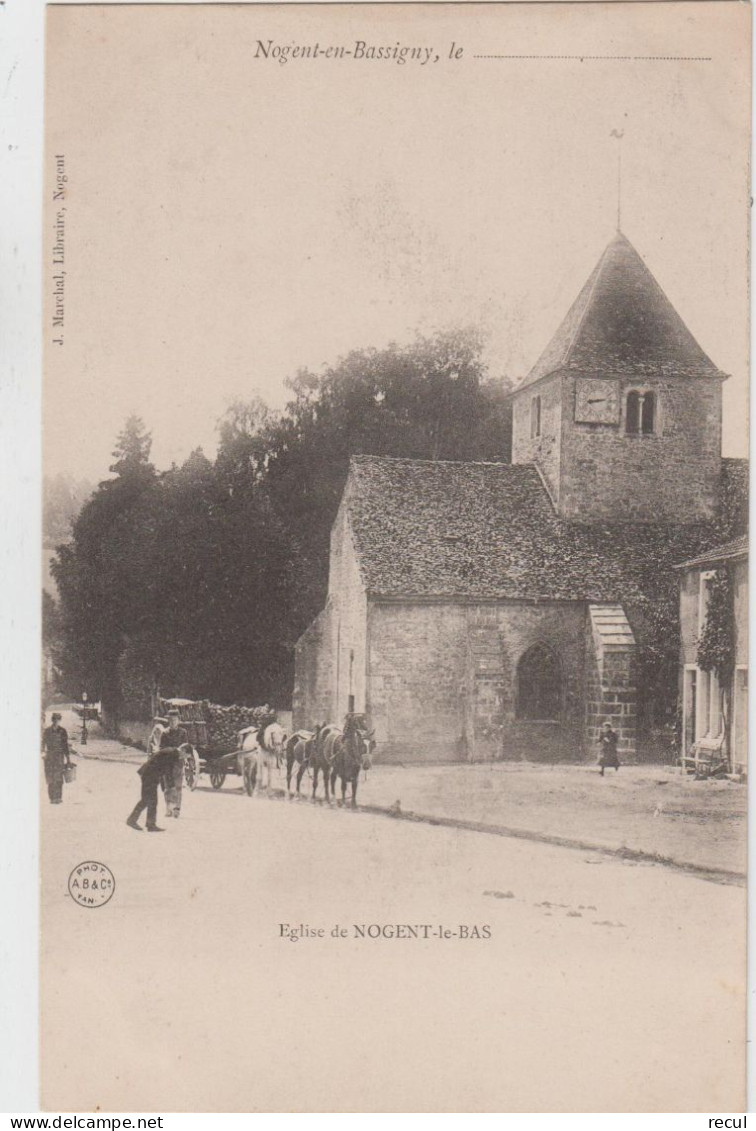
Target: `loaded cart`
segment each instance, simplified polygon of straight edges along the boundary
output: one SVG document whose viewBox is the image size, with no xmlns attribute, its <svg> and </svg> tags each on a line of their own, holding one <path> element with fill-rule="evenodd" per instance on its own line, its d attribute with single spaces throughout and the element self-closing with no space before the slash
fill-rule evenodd
<svg viewBox="0 0 756 1131">
<path fill-rule="evenodd" d="M 196 752 L 196 757 L 185 759 L 184 773 L 185 781 L 189 789 L 195 789 L 201 774 L 207 774 L 213 789 L 220 790 L 229 774 L 240 777 L 241 771 L 239 756 L 239 732 L 251 726 L 266 725 L 275 719 L 275 712 L 268 707 L 225 706 L 213 704 L 206 700 L 193 700 L 178 698 L 159 698 L 158 705 L 161 716 L 171 709 L 179 710 L 180 725 L 186 730 L 190 742 Z"/>
</svg>

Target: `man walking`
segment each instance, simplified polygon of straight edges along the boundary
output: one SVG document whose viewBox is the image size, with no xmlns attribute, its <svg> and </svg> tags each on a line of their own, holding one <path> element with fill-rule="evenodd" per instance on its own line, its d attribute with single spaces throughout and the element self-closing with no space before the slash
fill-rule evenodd
<svg viewBox="0 0 756 1131">
<path fill-rule="evenodd" d="M 52 804 L 57 804 L 62 802 L 64 775 L 64 767 L 71 765 L 67 731 L 60 725 L 61 713 L 53 712 L 51 719 L 51 725 L 45 728 L 42 742 L 45 773 L 49 799 Z"/>
<path fill-rule="evenodd" d="M 168 711 L 168 729 L 163 731 L 160 737 L 160 753 L 175 752 L 176 757 L 172 765 L 166 769 L 163 779 L 163 787 L 166 803 L 166 816 L 176 818 L 180 815 L 184 769 L 184 757 L 185 749 L 188 745 L 188 735 L 186 730 L 179 725 L 180 717 L 179 711 L 175 708 Z"/>
</svg>

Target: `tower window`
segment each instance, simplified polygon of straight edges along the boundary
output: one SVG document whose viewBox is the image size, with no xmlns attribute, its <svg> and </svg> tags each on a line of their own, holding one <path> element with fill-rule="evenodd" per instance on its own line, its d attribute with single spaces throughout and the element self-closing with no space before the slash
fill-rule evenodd
<svg viewBox="0 0 756 1131">
<path fill-rule="evenodd" d="M 517 717 L 524 719 L 539 720 L 558 720 L 562 715 L 563 679 L 559 659 L 551 649 L 542 644 L 536 644 L 521 657 L 517 671 Z"/>
<path fill-rule="evenodd" d="M 531 399 L 531 438 L 538 438 L 541 434 L 541 396 L 536 396 Z"/>
<path fill-rule="evenodd" d="M 626 410 L 626 430 L 627 434 L 648 435 L 655 433 L 656 415 L 656 406 L 654 392 L 647 392 L 632 391 L 627 395 Z"/>
</svg>

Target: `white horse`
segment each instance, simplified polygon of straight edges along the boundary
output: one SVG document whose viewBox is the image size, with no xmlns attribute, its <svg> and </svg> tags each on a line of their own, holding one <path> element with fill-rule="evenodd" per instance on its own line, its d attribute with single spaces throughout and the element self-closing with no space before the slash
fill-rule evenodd
<svg viewBox="0 0 756 1131">
<path fill-rule="evenodd" d="M 258 758 L 260 751 L 257 727 L 249 727 L 237 733 L 237 739 L 239 747 L 238 764 L 243 781 L 243 788 L 250 797 L 254 793 L 258 780 L 258 773 L 259 769 Z"/>
<path fill-rule="evenodd" d="M 283 757 L 287 734 L 281 725 L 274 722 L 261 730 L 254 726 L 248 727 L 238 733 L 239 751 L 239 768 L 243 778 L 243 787 L 250 797 L 256 790 L 268 792 L 271 786 L 273 765 L 278 768 Z"/>
<path fill-rule="evenodd" d="M 279 723 L 275 722 L 265 727 L 258 735 L 258 770 L 260 777 L 260 785 L 263 789 L 263 777 L 266 779 L 264 788 L 269 790 L 271 783 L 271 771 L 274 764 L 277 770 L 285 756 L 286 732 Z"/>
</svg>

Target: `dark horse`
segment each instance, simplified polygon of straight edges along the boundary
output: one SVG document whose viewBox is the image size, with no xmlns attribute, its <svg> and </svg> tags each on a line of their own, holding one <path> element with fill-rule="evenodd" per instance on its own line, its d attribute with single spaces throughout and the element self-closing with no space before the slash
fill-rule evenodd
<svg viewBox="0 0 756 1131">
<path fill-rule="evenodd" d="M 313 781 L 312 798 L 316 799 L 318 777 L 322 774 L 326 802 L 330 802 L 329 783 L 334 762 L 335 754 L 334 741 L 336 737 L 341 737 L 343 732 L 334 724 L 324 724 L 316 728 L 315 734 L 308 744 L 307 749 L 307 764 L 312 771 Z"/>
<path fill-rule="evenodd" d="M 322 729 L 321 725 L 316 727 L 315 732 L 300 730 L 294 733 L 287 741 L 285 747 L 287 787 L 287 791 L 291 793 L 291 780 L 295 761 L 298 765 L 296 781 L 296 791 L 299 795 L 303 774 L 310 764 L 315 742 Z"/>
<path fill-rule="evenodd" d="M 372 732 L 368 731 L 364 714 L 347 714 L 342 734 L 336 733 L 332 740 L 332 750 L 331 791 L 335 792 L 336 779 L 341 778 L 342 795 L 341 804 L 345 804 L 347 783 L 351 783 L 351 806 L 356 806 L 357 787 L 360 770 L 367 771 L 371 765 L 371 754 L 375 744 Z"/>
</svg>

